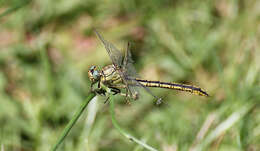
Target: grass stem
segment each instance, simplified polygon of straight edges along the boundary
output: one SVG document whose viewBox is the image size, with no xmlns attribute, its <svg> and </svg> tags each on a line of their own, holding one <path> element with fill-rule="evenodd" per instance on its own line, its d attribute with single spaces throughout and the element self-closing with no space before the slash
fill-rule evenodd
<svg viewBox="0 0 260 151">
<path fill-rule="evenodd" d="M 85 109 L 89 103 L 96 95 L 95 93 L 89 93 L 88 97 L 86 99 L 81 105 L 79 109 L 77 111 L 73 117 L 67 125 L 58 139 L 58 140 L 52 148 L 51 151 L 56 151 L 59 145 L 63 142 L 65 138 L 68 134 L 69 132 L 76 122 Z"/>
</svg>

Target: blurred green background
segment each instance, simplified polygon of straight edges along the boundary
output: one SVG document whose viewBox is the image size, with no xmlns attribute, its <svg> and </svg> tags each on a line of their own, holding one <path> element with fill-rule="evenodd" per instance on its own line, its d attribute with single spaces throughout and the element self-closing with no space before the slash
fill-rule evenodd
<svg viewBox="0 0 260 151">
<path fill-rule="evenodd" d="M 125 50 L 128 40 L 132 45 L 131 49 L 136 69 L 144 79 L 172 82 L 190 83 L 204 88 L 211 96 L 207 98 L 171 90 L 151 89 L 158 96 L 162 97 L 167 104 L 160 107 L 154 105 L 154 99 L 145 93 L 140 99 L 128 105 L 123 97 L 116 97 L 116 117 L 121 126 L 133 135 L 159 150 L 167 151 L 204 150 L 236 151 L 240 150 L 255 151 L 260 150 L 260 43 L 260 0 L 197 0 L 193 1 L 185 0 L 155 0 L 145 1 L 131 0 L 127 1 L 119 0 L 61 0 L 57 1 L 49 0 L 12 0 L 8 1 L 2 0 L 0 4 L 0 129 L 0 139 L 1 151 L 45 151 L 51 148 L 66 125 L 88 94 L 90 83 L 87 76 L 87 71 L 92 64 L 102 66 L 112 64 L 102 44 L 93 32 L 94 27 L 109 41 L 113 43 L 121 50 Z M 99 97 L 93 100 L 58 150 L 68 151 L 87 151 L 146 150 L 124 137 L 112 126 L 108 103 L 104 104 L 105 98 Z"/>
</svg>

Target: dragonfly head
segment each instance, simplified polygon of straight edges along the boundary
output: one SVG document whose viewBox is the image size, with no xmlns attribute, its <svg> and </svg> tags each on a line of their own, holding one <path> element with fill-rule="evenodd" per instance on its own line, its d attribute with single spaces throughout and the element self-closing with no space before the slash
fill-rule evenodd
<svg viewBox="0 0 260 151">
<path fill-rule="evenodd" d="M 98 70 L 97 66 L 91 66 L 89 70 L 88 71 L 88 76 L 91 82 L 93 83 L 97 82 L 100 78 L 100 74 L 101 76 L 99 69 Z"/>
</svg>

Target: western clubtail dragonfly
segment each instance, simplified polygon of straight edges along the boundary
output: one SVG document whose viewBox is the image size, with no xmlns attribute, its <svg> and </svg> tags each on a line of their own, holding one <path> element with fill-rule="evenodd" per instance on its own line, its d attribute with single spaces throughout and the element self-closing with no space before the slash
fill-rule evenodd
<svg viewBox="0 0 260 151">
<path fill-rule="evenodd" d="M 189 92 L 196 95 L 209 96 L 206 91 L 198 87 L 191 85 L 182 84 L 157 81 L 152 81 L 148 80 L 140 79 L 133 65 L 133 61 L 131 57 L 130 48 L 129 42 L 126 50 L 124 55 L 111 43 L 107 41 L 103 38 L 99 32 L 95 31 L 96 34 L 103 44 L 109 56 L 113 63 L 102 68 L 102 69 L 96 66 L 91 66 L 88 72 L 88 76 L 91 82 L 91 89 L 99 94 L 107 95 L 105 93 L 119 94 L 124 96 L 128 98 L 138 99 L 138 93 L 137 88 L 139 87 L 143 88 L 150 94 L 157 99 L 157 103 L 161 103 L 162 99 L 153 94 L 148 87 L 164 88 L 183 91 Z M 123 94 L 121 90 L 126 90 Z M 94 89 L 94 85 L 97 87 Z"/>
</svg>

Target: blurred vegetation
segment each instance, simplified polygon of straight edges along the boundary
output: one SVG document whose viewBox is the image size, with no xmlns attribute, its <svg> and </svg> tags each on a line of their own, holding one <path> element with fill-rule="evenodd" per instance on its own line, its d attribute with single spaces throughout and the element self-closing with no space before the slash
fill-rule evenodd
<svg viewBox="0 0 260 151">
<path fill-rule="evenodd" d="M 212 96 L 207 98 L 169 90 L 151 89 L 155 94 L 162 97 L 168 104 L 161 107 L 155 106 L 153 98 L 145 94 L 137 101 L 133 101 L 129 106 L 123 97 L 117 96 L 116 115 L 119 123 L 132 134 L 159 150 L 167 151 L 196 150 L 218 150 L 223 151 L 242 150 L 255 151 L 260 150 L 260 110 L 259 106 L 260 90 L 260 1 L 254 0 L 212 0 L 183 1 L 177 0 L 126 1 L 118 0 L 111 1 L 105 0 L 61 0 L 57 1 L 49 0 L 37 1 L 23 0 L 1 0 L 0 5 L 0 144 L 3 151 L 15 150 L 38 151 L 48 150 L 55 142 L 63 129 L 87 95 L 90 87 L 90 82 L 87 77 L 87 70 L 92 65 L 98 65 L 103 66 L 111 63 L 104 47 L 94 34 L 93 29 L 97 28 L 105 37 L 119 48 L 124 50 L 128 41 L 132 44 L 132 52 L 135 66 L 142 77 L 147 79 L 190 83 L 203 87 Z M 112 126 L 108 105 L 104 103 L 105 97 L 98 97 L 97 101 L 93 100 L 86 111 L 60 147 L 60 150 L 87 150 L 91 151 L 100 150 L 144 150 L 143 148 L 121 136 L 117 130 Z"/>
</svg>

